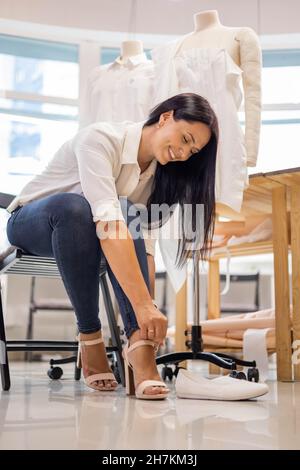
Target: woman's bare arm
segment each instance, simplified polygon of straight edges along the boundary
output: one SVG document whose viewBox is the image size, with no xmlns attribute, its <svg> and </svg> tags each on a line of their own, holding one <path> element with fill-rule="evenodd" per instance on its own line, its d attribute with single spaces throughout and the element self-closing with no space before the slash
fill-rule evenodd
<svg viewBox="0 0 300 470">
<path fill-rule="evenodd" d="M 149 276 L 150 290 L 150 294 L 153 300 L 155 297 L 155 261 L 153 256 L 148 254 L 147 256 L 148 268 Z"/>
<path fill-rule="evenodd" d="M 123 221 L 113 221 L 114 223 L 109 228 L 109 237 L 100 240 L 101 247 L 106 259 L 110 266 L 120 285 L 131 303 L 137 318 L 141 331 L 141 338 L 145 339 L 149 338 L 149 330 L 154 331 L 153 340 L 159 343 L 165 338 L 167 330 L 167 322 L 165 316 L 153 305 L 151 296 L 149 292 L 141 271 L 135 251 L 134 244 L 126 225 Z M 100 224 L 102 232 L 108 228 L 108 222 L 97 222 L 97 229 Z"/>
</svg>

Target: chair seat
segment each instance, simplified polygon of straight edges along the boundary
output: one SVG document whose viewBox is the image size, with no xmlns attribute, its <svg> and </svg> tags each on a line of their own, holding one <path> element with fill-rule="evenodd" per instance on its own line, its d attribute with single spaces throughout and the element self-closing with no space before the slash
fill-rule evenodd
<svg viewBox="0 0 300 470">
<path fill-rule="evenodd" d="M 5 258 L 16 250 L 16 247 L 12 246 L 7 238 L 6 229 L 7 222 L 10 216 L 10 212 L 9 214 L 5 209 L 0 209 L 0 262 L 4 260 Z"/>
<path fill-rule="evenodd" d="M 32 276 L 38 275 L 45 276 L 49 275 L 49 277 L 60 277 L 54 258 L 45 257 L 41 257 L 23 252 L 18 247 L 11 245 L 7 237 L 6 228 L 8 220 L 11 214 L 4 209 L 0 207 L 0 272 L 4 272 L 5 260 L 13 253 L 18 251 L 20 256 L 16 256 L 18 265 L 22 264 L 21 273 L 19 267 L 13 266 L 9 268 L 11 273 L 15 272 L 17 274 L 28 274 Z M 105 274 L 107 267 L 105 257 L 102 255 L 100 263 L 100 275 Z"/>
</svg>

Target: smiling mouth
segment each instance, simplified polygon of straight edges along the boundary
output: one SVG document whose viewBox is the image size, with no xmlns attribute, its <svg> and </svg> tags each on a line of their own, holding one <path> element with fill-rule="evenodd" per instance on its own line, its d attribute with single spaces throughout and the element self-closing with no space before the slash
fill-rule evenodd
<svg viewBox="0 0 300 470">
<path fill-rule="evenodd" d="M 171 160 L 175 160 L 176 158 L 176 157 L 173 152 L 171 148 L 172 147 L 168 147 L 168 152 L 170 156 Z"/>
</svg>

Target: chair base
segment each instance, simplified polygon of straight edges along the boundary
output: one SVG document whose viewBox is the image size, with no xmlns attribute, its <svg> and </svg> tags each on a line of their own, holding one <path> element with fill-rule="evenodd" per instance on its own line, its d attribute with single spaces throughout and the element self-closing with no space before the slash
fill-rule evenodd
<svg viewBox="0 0 300 470">
<path fill-rule="evenodd" d="M 192 325 L 191 330 L 191 341 L 186 342 L 187 346 L 192 350 L 190 351 L 178 352 L 165 354 L 156 358 L 156 364 L 164 364 L 165 368 L 164 375 L 168 376 L 171 381 L 173 376 L 178 374 L 180 362 L 187 360 L 203 360 L 225 369 L 230 370 L 233 372 L 236 371 L 237 365 L 239 365 L 257 370 L 255 361 L 245 361 L 223 353 L 213 352 L 203 352 L 202 348 L 203 342 L 202 343 L 201 326 L 199 325 Z M 175 371 L 174 373 L 166 366 L 169 364 L 175 364 Z"/>
<path fill-rule="evenodd" d="M 10 376 L 9 369 L 8 352 L 13 351 L 24 351 L 28 354 L 32 351 L 73 351 L 77 353 L 78 346 L 77 342 L 65 341 L 46 341 L 26 340 L 6 341 L 6 337 L 3 310 L 2 306 L 1 283 L 0 284 L 0 367 L 2 387 L 4 391 L 10 390 Z M 33 255 L 29 255 L 18 249 L 10 253 L 5 259 L 1 260 L 0 269 L 1 274 L 5 272 L 7 274 L 11 273 L 15 274 L 35 276 L 36 275 L 43 275 L 47 277 L 59 277 L 59 273 L 53 272 L 53 267 L 55 260 L 51 258 L 43 258 Z M 122 345 L 106 278 L 106 268 L 101 270 L 99 282 L 102 292 L 110 330 L 112 346 L 106 348 L 107 353 L 112 355 L 113 360 L 113 369 L 117 377 L 118 382 L 125 386 L 124 366 L 122 355 Z M 50 361 L 50 369 L 55 364 L 61 364 L 65 363 L 65 359 L 59 359 Z M 75 370 L 74 375 L 76 380 L 80 379 L 80 375 L 75 364 Z M 56 379 L 60 372 L 57 374 L 48 374 L 49 377 Z M 23 259 L 26 266 L 26 270 L 22 266 Z M 38 271 L 43 265 L 43 272 Z M 74 358 L 69 358 L 72 363 Z"/>
<path fill-rule="evenodd" d="M 57 365 L 75 362 L 75 369 L 74 374 L 75 380 L 80 380 L 80 370 L 76 366 L 78 343 L 69 341 L 50 341 L 20 340 L 14 340 L 12 341 L 6 341 L 6 345 L 2 340 L 1 358 L 7 357 L 7 353 L 11 351 L 23 351 L 27 352 L 32 351 L 56 351 L 74 351 L 75 355 L 70 357 L 59 359 L 50 359 L 50 368 L 48 372 L 49 377 L 54 380 L 60 378 L 62 374 L 62 369 L 60 374 L 57 375 L 58 372 L 51 374 L 51 369 Z M 5 392 L 10 389 L 10 377 L 8 361 L 7 359 L 1 361 L 0 365 L 1 373 L 2 388 Z M 117 376 L 118 382 L 124 383 L 122 380 L 122 370 L 119 370 L 119 364 L 117 359 L 115 356 L 119 351 L 117 346 L 106 347 L 107 354 L 112 358 L 114 370 Z"/>
</svg>

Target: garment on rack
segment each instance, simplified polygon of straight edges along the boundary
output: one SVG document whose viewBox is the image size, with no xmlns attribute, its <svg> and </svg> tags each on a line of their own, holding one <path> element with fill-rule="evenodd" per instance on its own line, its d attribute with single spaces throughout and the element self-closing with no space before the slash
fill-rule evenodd
<svg viewBox="0 0 300 470">
<path fill-rule="evenodd" d="M 124 63 L 119 57 L 112 63 L 99 66 L 92 70 L 88 79 L 80 112 L 80 128 L 98 121 L 109 121 L 118 122 L 127 120 L 139 122 L 146 119 L 152 102 L 153 88 L 154 68 L 152 60 L 147 59 L 146 55 L 143 53 L 131 57 Z"/>
<path fill-rule="evenodd" d="M 216 172 L 216 201 L 227 205 L 236 211 L 240 212 L 243 196 L 243 192 L 248 182 L 245 143 L 244 135 L 239 122 L 238 113 L 243 97 L 240 83 L 242 71 L 224 48 L 194 48 L 180 51 L 184 38 L 160 47 L 152 52 L 152 56 L 155 66 L 155 90 L 153 104 L 155 105 L 164 100 L 179 93 L 194 92 L 206 98 L 214 110 L 218 118 L 220 136 L 218 148 Z"/>
</svg>

